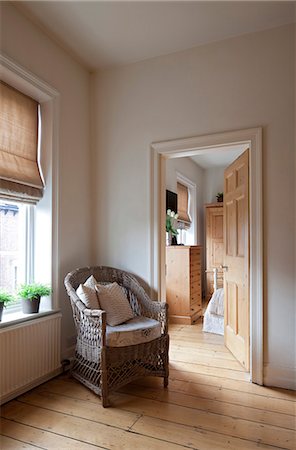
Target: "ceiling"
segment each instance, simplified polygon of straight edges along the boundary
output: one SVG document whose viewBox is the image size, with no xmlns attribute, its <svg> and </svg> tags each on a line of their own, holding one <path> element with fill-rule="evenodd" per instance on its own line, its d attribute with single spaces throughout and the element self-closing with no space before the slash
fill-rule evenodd
<svg viewBox="0 0 296 450">
<path fill-rule="evenodd" d="M 129 2 L 95 1 L 23 1 L 14 3 L 20 10 L 91 71 L 103 68 L 126 64 L 187 49 L 200 45 L 247 33 L 255 32 L 293 22 L 295 18 L 295 2 L 229 2 L 167 1 L 151 2 L 133 1 Z"/>
<path fill-rule="evenodd" d="M 248 144 L 242 144 L 238 145 L 226 146 L 221 146 L 217 148 L 212 148 L 202 152 L 202 154 L 190 157 L 195 163 L 203 169 L 220 168 L 224 168 L 231 164 L 241 153 L 248 148 Z"/>
</svg>

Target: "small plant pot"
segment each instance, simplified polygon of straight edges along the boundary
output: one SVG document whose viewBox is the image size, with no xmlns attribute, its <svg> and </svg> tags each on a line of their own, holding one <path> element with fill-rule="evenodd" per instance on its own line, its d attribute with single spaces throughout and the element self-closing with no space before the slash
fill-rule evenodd
<svg viewBox="0 0 296 450">
<path fill-rule="evenodd" d="M 4 302 L 0 302 L 0 323 L 2 321 L 2 317 L 4 306 Z"/>
<path fill-rule="evenodd" d="M 28 314 L 37 313 L 39 312 L 40 298 L 41 297 L 34 299 L 26 299 L 22 298 L 22 309 L 24 314 Z"/>
</svg>

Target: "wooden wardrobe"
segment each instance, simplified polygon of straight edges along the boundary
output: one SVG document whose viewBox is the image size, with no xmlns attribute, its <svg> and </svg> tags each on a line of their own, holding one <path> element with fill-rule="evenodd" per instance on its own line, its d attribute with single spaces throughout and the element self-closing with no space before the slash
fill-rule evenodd
<svg viewBox="0 0 296 450">
<path fill-rule="evenodd" d="M 206 300 L 210 299 L 214 291 L 214 280 L 213 269 L 218 268 L 218 288 L 223 288 L 223 272 L 220 266 L 223 265 L 223 203 L 205 204 L 205 222 L 206 244 L 206 260 L 205 264 L 206 272 L 206 277 L 205 296 Z"/>
</svg>

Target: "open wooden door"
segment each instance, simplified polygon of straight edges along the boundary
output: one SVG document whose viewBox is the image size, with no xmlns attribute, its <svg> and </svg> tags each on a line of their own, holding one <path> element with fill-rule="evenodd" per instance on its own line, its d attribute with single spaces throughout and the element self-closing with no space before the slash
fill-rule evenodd
<svg viewBox="0 0 296 450">
<path fill-rule="evenodd" d="M 225 307 L 224 320 L 224 335 L 225 345 L 233 354 L 248 372 L 250 368 L 250 330 L 249 271 L 249 165 L 248 161 L 249 157 L 249 152 L 247 149 L 243 154 L 232 163 L 224 172 L 224 278 Z"/>
</svg>

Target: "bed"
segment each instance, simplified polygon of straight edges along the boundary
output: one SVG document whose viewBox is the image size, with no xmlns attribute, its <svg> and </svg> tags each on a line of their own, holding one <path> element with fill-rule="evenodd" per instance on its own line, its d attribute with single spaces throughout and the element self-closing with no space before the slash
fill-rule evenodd
<svg viewBox="0 0 296 450">
<path fill-rule="evenodd" d="M 220 288 L 215 290 L 210 300 L 208 305 L 204 316 L 203 327 L 203 332 L 213 333 L 221 335 L 224 335 L 224 289 Z"/>
</svg>

